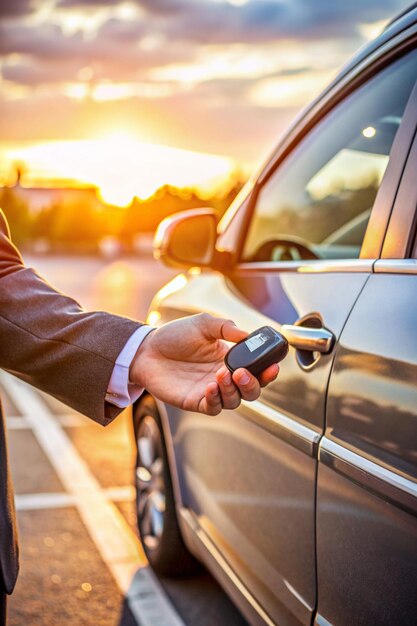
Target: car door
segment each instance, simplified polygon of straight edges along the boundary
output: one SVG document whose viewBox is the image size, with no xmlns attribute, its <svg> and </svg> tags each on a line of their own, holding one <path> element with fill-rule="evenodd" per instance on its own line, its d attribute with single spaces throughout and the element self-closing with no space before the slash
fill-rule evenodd
<svg viewBox="0 0 417 626">
<path fill-rule="evenodd" d="M 169 419 L 177 465 L 183 508 L 192 512 L 199 533 L 217 549 L 245 589 L 257 611 L 276 624 L 310 624 L 316 604 L 315 507 L 318 444 L 324 430 L 326 392 L 334 353 L 319 353 L 320 338 L 329 332 L 337 342 L 351 309 L 369 277 L 393 203 L 399 177 L 411 139 L 401 129 L 408 116 L 407 102 L 416 78 L 416 57 L 409 53 L 399 58 L 382 59 L 352 76 L 317 115 L 313 125 L 301 128 L 290 153 L 282 151 L 257 181 L 240 206 L 232 206 L 222 226 L 217 250 L 239 256 L 228 273 L 191 271 L 187 277 L 182 276 L 157 299 L 161 321 L 202 310 L 232 318 L 249 331 L 267 323 L 279 329 L 288 324 L 293 346 L 282 367 L 278 381 L 264 390 L 261 399 L 213 418 L 169 409 Z"/>
<path fill-rule="evenodd" d="M 416 216 L 417 200 L 417 139 L 414 140 L 393 209 L 380 259 L 354 307 L 341 336 L 330 381 L 325 435 L 320 444 L 317 511 L 318 597 L 317 624 L 416 624 L 417 614 L 417 326 L 416 322 L 417 300 Z M 413 93 L 414 132 L 417 124 L 417 94 Z"/>
</svg>

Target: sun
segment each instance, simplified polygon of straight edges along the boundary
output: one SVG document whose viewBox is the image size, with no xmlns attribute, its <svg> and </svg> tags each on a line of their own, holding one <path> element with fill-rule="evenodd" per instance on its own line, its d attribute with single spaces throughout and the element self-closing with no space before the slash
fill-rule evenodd
<svg viewBox="0 0 417 626">
<path fill-rule="evenodd" d="M 141 180 L 139 185 L 138 175 L 136 165 L 143 157 L 147 147 L 127 131 L 117 131 L 108 134 L 98 141 L 98 146 L 109 162 L 109 166 L 102 169 L 105 175 L 100 175 L 98 182 L 100 196 L 105 203 L 123 207 L 129 206 L 134 196 L 139 195 L 144 198 L 151 196 L 155 188 L 151 185 L 147 186 L 145 180 Z"/>
<path fill-rule="evenodd" d="M 116 206 L 120 208 L 126 208 L 131 204 L 132 200 L 136 194 L 132 194 L 128 189 L 122 188 L 116 188 L 113 184 L 107 185 L 103 183 L 99 189 L 98 195 L 101 200 L 106 204 Z"/>
<path fill-rule="evenodd" d="M 107 157 L 108 168 L 102 167 L 98 184 L 101 198 L 107 203 L 122 207 L 127 206 L 135 196 L 145 199 L 149 198 L 157 189 L 166 184 L 181 187 L 191 187 L 211 193 L 217 190 L 231 174 L 236 165 L 230 158 L 183 150 L 166 146 L 141 142 L 129 133 L 124 131 L 117 131 L 109 134 L 100 140 L 100 152 Z"/>
</svg>

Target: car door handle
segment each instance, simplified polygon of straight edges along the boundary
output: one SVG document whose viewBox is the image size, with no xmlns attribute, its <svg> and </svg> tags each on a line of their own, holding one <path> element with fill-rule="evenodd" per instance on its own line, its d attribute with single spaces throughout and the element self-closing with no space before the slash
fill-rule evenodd
<svg viewBox="0 0 417 626">
<path fill-rule="evenodd" d="M 317 328 L 302 326 L 288 325 L 284 325 L 280 328 L 281 332 L 286 338 L 289 344 L 297 350 L 325 353 L 329 353 L 333 347 L 335 339 L 333 334 L 325 328 Z"/>
</svg>

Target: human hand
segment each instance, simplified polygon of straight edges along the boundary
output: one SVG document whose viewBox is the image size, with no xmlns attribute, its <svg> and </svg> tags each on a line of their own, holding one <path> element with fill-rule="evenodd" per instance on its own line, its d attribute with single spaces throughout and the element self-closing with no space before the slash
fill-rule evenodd
<svg viewBox="0 0 417 626">
<path fill-rule="evenodd" d="M 259 397 L 261 388 L 274 380 L 278 376 L 279 368 L 277 364 L 271 365 L 257 378 L 243 368 L 236 370 L 232 375 L 224 365 L 224 357 L 229 348 L 225 341 L 237 342 L 245 338 L 249 333 L 238 328 L 232 321 L 205 314 L 199 314 L 170 322 L 153 331 L 144 339 L 133 360 L 130 370 L 130 381 L 145 388 L 158 399 L 188 411 L 192 411 L 215 415 L 223 409 L 233 409 L 240 405 L 241 399 L 254 400 Z"/>
</svg>

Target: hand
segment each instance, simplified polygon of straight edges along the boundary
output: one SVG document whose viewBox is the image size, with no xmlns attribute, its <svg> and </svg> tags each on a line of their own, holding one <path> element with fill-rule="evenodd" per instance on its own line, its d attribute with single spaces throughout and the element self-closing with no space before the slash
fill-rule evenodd
<svg viewBox="0 0 417 626">
<path fill-rule="evenodd" d="M 240 405 L 241 399 L 254 400 L 259 397 L 261 388 L 274 380 L 278 376 L 279 368 L 277 364 L 272 365 L 262 372 L 258 379 L 245 369 L 237 369 L 232 376 L 222 360 L 229 349 L 225 341 L 237 342 L 245 338 L 249 333 L 237 328 L 232 321 L 205 314 L 201 314 L 169 322 L 150 333 L 141 344 L 133 360 L 130 370 L 130 381 L 145 388 L 158 399 L 185 410 L 215 415 L 223 409 L 233 409 Z"/>
</svg>

